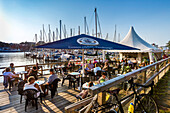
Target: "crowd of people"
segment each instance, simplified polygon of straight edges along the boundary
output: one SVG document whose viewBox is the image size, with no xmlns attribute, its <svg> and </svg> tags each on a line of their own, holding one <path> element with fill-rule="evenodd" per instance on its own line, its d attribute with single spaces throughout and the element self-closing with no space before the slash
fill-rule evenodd
<svg viewBox="0 0 170 113">
<path fill-rule="evenodd" d="M 125 74 L 141 67 L 145 66 L 149 64 L 149 62 L 148 58 L 143 58 L 143 61 L 139 63 L 137 59 L 135 58 L 132 60 L 125 58 L 124 58 L 121 60 L 119 60 L 115 58 L 111 61 L 105 59 L 104 63 L 99 60 L 101 59 L 97 60 L 95 58 L 92 60 L 85 60 L 85 65 L 84 63 L 85 68 L 84 69 L 85 75 L 93 76 L 94 78 L 95 79 L 91 79 L 90 78 L 89 87 L 93 86 L 93 82 L 91 81 L 97 81 L 97 83 L 101 83 L 110 79 L 111 79 L 110 75 L 110 67 L 111 65 L 117 68 L 119 74 Z M 56 71 L 54 67 L 54 69 L 50 69 L 50 75 L 47 82 L 41 85 L 36 84 L 35 81 L 38 80 L 38 76 L 40 67 L 37 62 L 37 64 L 30 69 L 28 70 L 28 74 L 24 77 L 25 84 L 23 88 L 25 90 L 30 89 L 34 89 L 38 91 L 37 95 L 39 95 L 40 93 L 44 93 L 42 94 L 47 95 L 50 84 L 52 84 L 55 79 L 59 78 L 55 71 Z M 4 79 L 4 83 L 3 83 L 6 89 L 8 87 L 8 83 L 10 83 L 9 89 L 11 90 L 11 85 L 12 87 L 15 82 L 17 83 L 19 80 L 23 80 L 18 76 L 20 75 L 15 72 L 15 68 L 13 63 L 11 63 L 9 67 L 6 68 L 3 72 Z M 66 64 L 65 63 L 65 68 L 71 72 L 74 72 L 75 70 L 75 63 L 70 61 Z M 77 97 L 85 98 L 88 94 L 88 90 L 83 90 Z M 77 71 L 82 72 L 82 63 L 81 65 Z M 166 54 L 165 56 L 164 54 L 163 58 L 167 58 Z"/>
</svg>

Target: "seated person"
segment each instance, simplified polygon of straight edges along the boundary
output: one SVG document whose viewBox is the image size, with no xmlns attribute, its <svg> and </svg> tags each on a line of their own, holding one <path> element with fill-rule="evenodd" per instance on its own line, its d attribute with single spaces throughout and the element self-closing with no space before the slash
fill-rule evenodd
<svg viewBox="0 0 170 113">
<path fill-rule="evenodd" d="M 10 63 L 10 67 L 9 65 L 10 73 L 11 71 L 14 75 L 15 73 L 15 68 L 13 63 Z M 2 73 L 6 72 L 4 71 L 6 70 L 2 71 Z"/>
<path fill-rule="evenodd" d="M 10 63 L 10 67 L 9 67 L 12 73 L 15 74 L 15 68 L 13 63 Z"/>
<path fill-rule="evenodd" d="M 94 64 L 91 63 L 91 61 L 90 59 L 88 66 L 89 70 L 90 70 L 94 68 Z"/>
<path fill-rule="evenodd" d="M 40 96 L 40 89 L 39 85 L 35 83 L 35 78 L 32 76 L 31 75 L 28 79 L 28 84 L 27 82 L 24 86 L 24 90 L 30 89 L 34 89 L 38 91 L 37 93 L 37 97 Z"/>
<path fill-rule="evenodd" d="M 48 80 L 45 84 L 41 85 L 42 89 L 44 92 L 44 94 L 48 95 L 48 87 L 51 83 L 52 84 L 53 81 L 59 77 L 55 74 L 54 73 L 54 69 L 50 69 L 50 75 Z M 46 90 L 47 88 L 47 92 Z"/>
<path fill-rule="evenodd" d="M 109 70 L 109 66 L 107 62 L 105 62 L 104 67 L 103 66 L 102 70 L 107 71 Z"/>
<path fill-rule="evenodd" d="M 125 69 L 124 74 L 125 74 L 132 71 L 131 67 L 129 65 L 125 67 Z"/>
<path fill-rule="evenodd" d="M 98 63 L 94 57 L 93 64 L 96 65 L 94 64 Z"/>
<path fill-rule="evenodd" d="M 39 80 L 38 79 L 37 73 L 38 75 L 38 70 L 36 66 L 32 66 L 34 67 L 29 71 L 28 76 L 34 76 L 35 80 Z"/>
<path fill-rule="evenodd" d="M 19 77 L 11 72 L 10 68 L 6 68 L 3 74 L 4 77 L 7 76 L 10 78 L 11 83 L 9 84 L 13 85 L 13 81 L 17 80 L 18 78 L 19 80 Z M 4 84 L 8 84 L 9 80 L 4 80 Z M 11 88 L 10 86 L 9 89 Z"/>
<path fill-rule="evenodd" d="M 107 78 L 107 73 L 106 72 L 102 72 L 102 77 L 99 78 L 98 83 L 101 83 L 106 81 L 110 79 Z"/>
<path fill-rule="evenodd" d="M 40 68 L 39 64 L 37 62 L 36 65 L 37 70 L 41 69 Z"/>
<path fill-rule="evenodd" d="M 100 65 L 96 63 L 95 65 L 94 72 L 95 75 L 98 73 L 96 72 L 102 69 L 98 66 Z"/>
<path fill-rule="evenodd" d="M 83 90 L 77 95 L 76 96 L 77 99 L 83 99 L 87 97 L 88 95 L 88 89 L 84 90 Z M 89 83 L 89 87 L 93 86 L 93 82 L 89 82 L 88 85 Z"/>
<path fill-rule="evenodd" d="M 73 71 L 74 67 L 75 66 L 73 62 L 69 61 L 67 66 L 68 68 L 69 70 L 70 68 L 70 72 Z"/>
</svg>

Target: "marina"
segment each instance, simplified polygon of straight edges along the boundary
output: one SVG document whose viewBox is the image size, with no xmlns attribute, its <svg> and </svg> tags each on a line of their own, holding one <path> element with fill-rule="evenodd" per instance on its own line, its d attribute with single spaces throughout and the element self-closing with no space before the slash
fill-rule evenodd
<svg viewBox="0 0 170 113">
<path fill-rule="evenodd" d="M 82 0 L 83 1 L 74 0 L 65 1 L 53 0 L 44 1 L 38 0 L 35 1 L 23 0 L 12 1 L 8 0 L 2 0 L 0 3 L 0 90 L 0 113 L 91 113 L 170 113 L 170 51 L 169 28 L 166 26 L 170 26 L 169 20 L 170 12 L 169 8 L 170 2 L 165 0 L 164 2 L 152 0 L 148 1 L 139 1 L 135 0 L 131 1 L 106 1 L 102 0 L 98 1 Z"/>
</svg>

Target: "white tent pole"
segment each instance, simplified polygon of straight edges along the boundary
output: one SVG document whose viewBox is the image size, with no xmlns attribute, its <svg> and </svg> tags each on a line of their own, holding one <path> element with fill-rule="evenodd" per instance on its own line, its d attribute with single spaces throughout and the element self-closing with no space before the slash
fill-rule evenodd
<svg viewBox="0 0 170 113">
<path fill-rule="evenodd" d="M 105 60 L 105 51 L 103 49 L 103 63 Z"/>
<path fill-rule="evenodd" d="M 150 63 L 151 65 L 154 61 L 152 52 L 149 52 L 149 55 Z"/>
<path fill-rule="evenodd" d="M 139 63 L 142 63 L 142 54 L 140 53 L 138 53 L 138 59 Z"/>
</svg>

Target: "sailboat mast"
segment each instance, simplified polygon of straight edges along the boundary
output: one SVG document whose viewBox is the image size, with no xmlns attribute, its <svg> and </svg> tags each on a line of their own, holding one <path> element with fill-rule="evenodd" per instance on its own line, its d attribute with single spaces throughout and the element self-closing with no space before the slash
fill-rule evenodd
<svg viewBox="0 0 170 113">
<path fill-rule="evenodd" d="M 97 36 L 97 9 L 95 7 L 95 20 L 96 32 L 96 38 Z"/>
<path fill-rule="evenodd" d="M 61 35 L 62 37 L 61 32 L 61 25 L 62 23 L 60 19 L 60 41 L 61 39 Z"/>
<path fill-rule="evenodd" d="M 108 40 L 108 32 L 105 39 Z"/>
<path fill-rule="evenodd" d="M 118 42 L 120 42 L 120 32 L 118 35 Z"/>
<path fill-rule="evenodd" d="M 55 32 L 53 30 L 53 43 L 55 39 Z"/>
<path fill-rule="evenodd" d="M 116 42 L 116 24 L 115 27 L 114 39 L 113 41 Z"/>
<path fill-rule="evenodd" d="M 80 26 L 78 26 L 78 33 L 80 36 Z"/>
<path fill-rule="evenodd" d="M 66 27 L 64 23 L 64 36 L 66 39 Z"/>
<path fill-rule="evenodd" d="M 70 30 L 70 35 L 72 38 L 72 27 Z"/>
<path fill-rule="evenodd" d="M 84 31 L 86 35 L 86 17 L 84 17 Z"/>
<path fill-rule="evenodd" d="M 35 34 L 35 41 L 37 44 L 37 34 Z"/>
<path fill-rule="evenodd" d="M 51 42 L 51 35 L 50 24 L 49 25 L 49 42 Z"/>
<path fill-rule="evenodd" d="M 56 28 L 56 40 L 58 40 L 58 28 Z"/>
<path fill-rule="evenodd" d="M 75 36 L 75 28 L 73 28 L 73 36 Z"/>
<path fill-rule="evenodd" d="M 43 40 L 45 43 L 44 32 L 44 23 L 43 26 Z"/>
<path fill-rule="evenodd" d="M 40 30 L 40 41 L 42 41 L 42 30 Z"/>
</svg>

